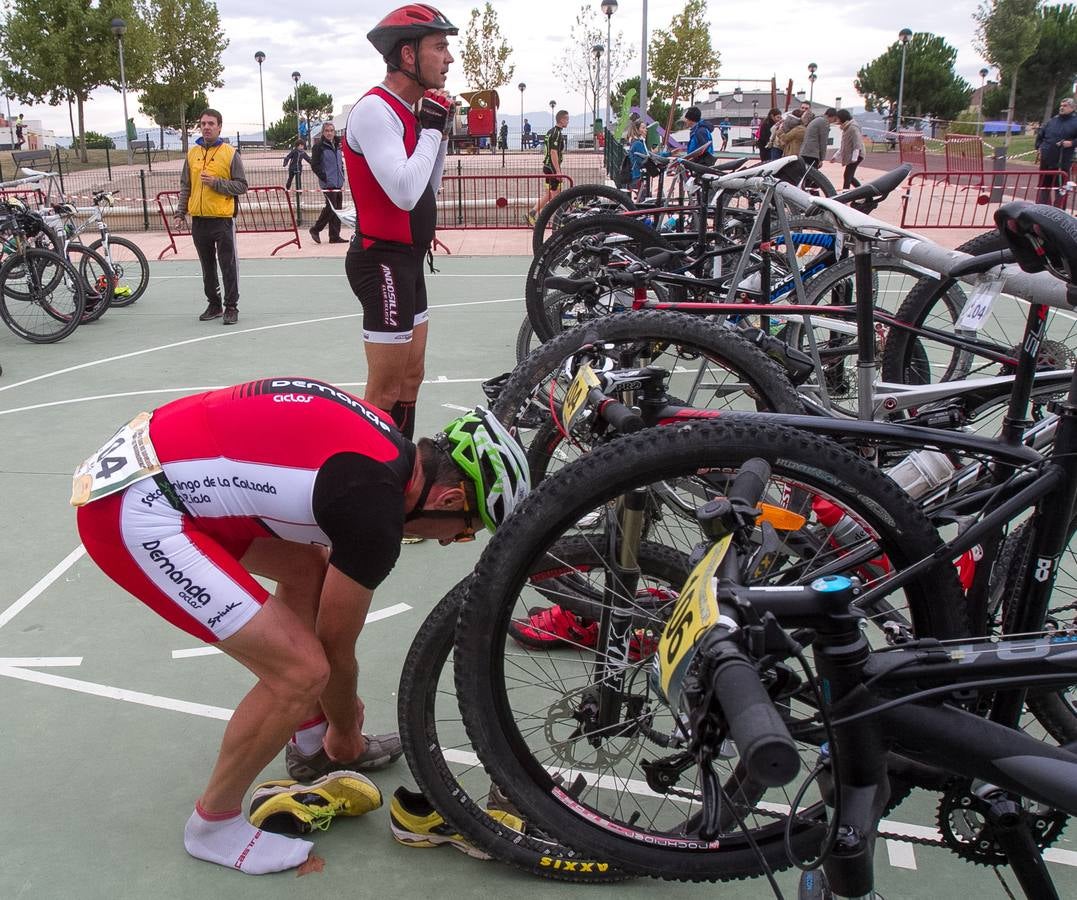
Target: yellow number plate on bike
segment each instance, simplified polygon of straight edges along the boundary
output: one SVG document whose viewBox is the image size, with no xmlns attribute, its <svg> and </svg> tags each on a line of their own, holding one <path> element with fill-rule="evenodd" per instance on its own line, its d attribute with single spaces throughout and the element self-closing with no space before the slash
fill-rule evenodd
<svg viewBox="0 0 1077 900">
<path fill-rule="evenodd" d="M 732 535 L 727 535 L 716 542 L 690 574 L 660 638 L 658 648 L 660 682 L 663 693 L 669 698 L 670 686 L 682 665 L 687 664 L 689 653 L 701 635 L 718 621 L 719 610 L 715 587 L 717 571 L 730 546 Z"/>
<path fill-rule="evenodd" d="M 562 424 L 566 431 L 570 431 L 575 419 L 585 406 L 590 389 L 602 386 L 589 364 L 585 363 L 579 369 L 568 390 L 562 405 Z"/>
</svg>

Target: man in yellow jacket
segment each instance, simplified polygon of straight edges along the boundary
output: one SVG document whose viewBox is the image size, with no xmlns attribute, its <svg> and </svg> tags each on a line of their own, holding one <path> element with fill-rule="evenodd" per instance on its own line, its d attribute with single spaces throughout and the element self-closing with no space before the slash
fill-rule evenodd
<svg viewBox="0 0 1077 900">
<path fill-rule="evenodd" d="M 241 155 L 219 137 L 223 122 L 220 112 L 207 108 L 199 118 L 201 136 L 189 150 L 182 170 L 180 192 L 176 216 L 177 223 L 185 230 L 187 214 L 191 216 L 191 233 L 200 261 L 208 304 L 199 321 L 208 321 L 223 316 L 223 324 L 232 325 L 238 321 L 238 263 L 235 234 L 235 219 L 238 207 L 237 197 L 248 191 Z M 223 309 L 216 264 L 219 260 L 224 283 Z"/>
</svg>

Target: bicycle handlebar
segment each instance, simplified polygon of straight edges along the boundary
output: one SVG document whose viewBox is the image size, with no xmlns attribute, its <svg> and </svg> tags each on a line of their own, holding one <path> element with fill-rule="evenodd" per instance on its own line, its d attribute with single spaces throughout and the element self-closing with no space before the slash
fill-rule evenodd
<svg viewBox="0 0 1077 900">
<path fill-rule="evenodd" d="M 726 641 L 721 651 L 722 655 L 715 669 L 712 680 L 715 697 L 724 712 L 731 736 L 750 779 L 767 786 L 775 787 L 787 784 L 797 776 L 800 768 L 800 758 L 787 727 L 762 683 L 754 663 L 730 642 Z"/>
</svg>

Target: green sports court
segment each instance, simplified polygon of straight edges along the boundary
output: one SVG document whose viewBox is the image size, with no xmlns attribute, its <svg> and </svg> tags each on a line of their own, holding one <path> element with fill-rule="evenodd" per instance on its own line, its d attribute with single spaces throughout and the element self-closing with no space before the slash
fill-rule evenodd
<svg viewBox="0 0 1077 900">
<path fill-rule="evenodd" d="M 0 897 L 10 900 L 36 898 L 197 897 L 494 897 L 522 891 L 533 897 L 562 897 L 572 892 L 621 897 L 767 897 L 771 893 L 764 879 L 711 886 L 632 881 L 609 886 L 578 886 L 542 881 L 495 863 L 474 861 L 449 848 L 417 850 L 394 843 L 389 830 L 388 799 L 398 784 L 412 785 L 404 760 L 373 774 L 387 805 L 357 820 L 340 819 L 314 842 L 326 868 L 296 884 L 294 871 L 255 879 L 190 858 L 183 849 L 182 827 L 207 779 L 228 714 L 252 683 L 245 669 L 167 624 L 107 580 L 82 553 L 68 501 L 72 468 L 131 416 L 186 394 L 275 374 L 323 379 L 361 395 L 365 373 L 359 310 L 344 278 L 341 258 L 242 260 L 240 322 L 233 329 L 195 320 L 202 307 L 200 273 L 196 261 L 153 262 L 149 292 L 130 308 L 114 310 L 57 345 L 33 346 L 0 329 L 0 506 L 6 537 L 0 544 L 0 747 L 5 770 Z M 482 401 L 480 381 L 512 368 L 528 258 L 454 256 L 437 260 L 439 272 L 427 278 L 431 310 L 426 384 L 419 399 L 416 434 L 430 434 L 460 411 Z M 357 650 L 369 731 L 394 729 L 400 662 L 428 610 L 473 564 L 484 544 L 442 548 L 432 541 L 404 548 L 395 572 L 379 590 Z M 1007 897 L 994 871 L 966 864 L 940 848 L 883 840 L 878 845 L 878 890 L 886 898 Z M 891 833 L 931 837 L 937 799 L 921 793 L 899 806 L 883 826 Z M 1066 835 L 1047 855 L 1061 895 L 1077 896 L 1077 846 Z M 783 891 L 795 897 L 795 873 L 778 875 Z M 282 757 L 265 771 L 265 779 L 285 777 Z"/>
</svg>

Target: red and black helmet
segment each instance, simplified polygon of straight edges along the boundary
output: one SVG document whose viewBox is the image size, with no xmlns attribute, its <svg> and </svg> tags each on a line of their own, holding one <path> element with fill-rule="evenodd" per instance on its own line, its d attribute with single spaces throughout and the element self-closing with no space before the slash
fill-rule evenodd
<svg viewBox="0 0 1077 900">
<path fill-rule="evenodd" d="M 449 35 L 458 35 L 458 29 L 436 8 L 423 4 L 410 4 L 392 11 L 367 33 L 367 37 L 384 59 L 388 59 L 398 45 L 403 41 L 418 40 L 430 33 L 443 33 Z"/>
</svg>

